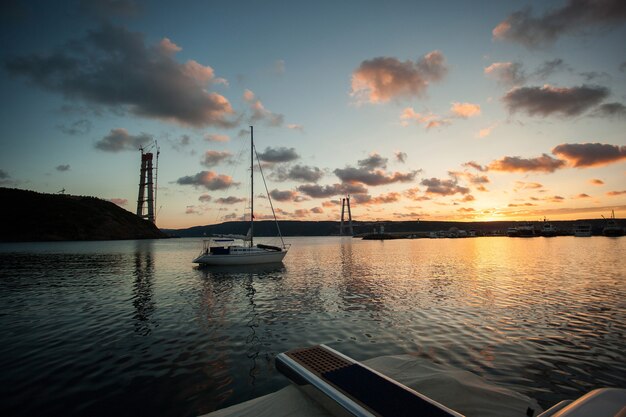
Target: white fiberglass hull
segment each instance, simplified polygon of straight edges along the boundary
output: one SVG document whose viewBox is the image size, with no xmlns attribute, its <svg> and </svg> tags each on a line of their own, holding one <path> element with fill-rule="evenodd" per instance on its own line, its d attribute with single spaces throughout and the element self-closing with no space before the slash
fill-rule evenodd
<svg viewBox="0 0 626 417">
<path fill-rule="evenodd" d="M 247 265 L 273 263 L 277 263 L 281 262 L 287 253 L 286 249 L 281 251 L 254 251 L 242 253 L 218 254 L 207 254 L 198 256 L 193 262 L 204 265 Z"/>
</svg>

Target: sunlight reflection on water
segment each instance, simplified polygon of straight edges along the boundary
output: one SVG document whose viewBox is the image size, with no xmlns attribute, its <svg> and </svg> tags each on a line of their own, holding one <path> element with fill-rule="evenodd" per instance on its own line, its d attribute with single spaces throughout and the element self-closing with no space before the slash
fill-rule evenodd
<svg viewBox="0 0 626 417">
<path fill-rule="evenodd" d="M 544 407 L 601 386 L 626 386 L 626 290 L 625 273 L 626 239 L 561 237 L 527 239 L 495 238 L 377 241 L 335 238 L 291 238 L 293 246 L 283 265 L 248 268 L 195 268 L 190 262 L 200 246 L 197 239 L 150 241 L 0 244 L 0 356 L 3 415 L 107 415 L 116 414 L 195 415 L 261 395 L 288 384 L 273 368 L 273 358 L 279 351 L 322 342 L 360 360 L 382 355 L 409 353 L 469 370 L 537 399 Z"/>
</svg>

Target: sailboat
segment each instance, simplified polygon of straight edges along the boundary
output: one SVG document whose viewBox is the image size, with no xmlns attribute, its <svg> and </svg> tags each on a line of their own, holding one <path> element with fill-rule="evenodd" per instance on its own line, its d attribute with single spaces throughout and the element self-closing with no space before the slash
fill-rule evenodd
<svg viewBox="0 0 626 417">
<path fill-rule="evenodd" d="M 250 144 L 251 148 L 250 155 L 251 182 L 250 191 L 250 227 L 248 232 L 245 236 L 239 235 L 228 235 L 203 240 L 203 245 L 201 253 L 192 262 L 203 265 L 249 265 L 275 263 L 280 263 L 287 254 L 290 245 L 284 243 L 276 217 L 269 192 L 267 196 L 281 242 L 281 246 L 277 246 L 261 244 L 254 244 L 254 160 L 257 155 L 253 137 L 253 127 L 250 125 Z M 259 162 L 259 171 L 263 177 L 262 167 Z"/>
</svg>

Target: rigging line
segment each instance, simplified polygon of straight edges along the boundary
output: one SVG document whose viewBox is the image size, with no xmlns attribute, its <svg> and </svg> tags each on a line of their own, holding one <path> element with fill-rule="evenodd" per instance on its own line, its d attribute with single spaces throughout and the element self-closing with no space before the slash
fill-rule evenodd
<svg viewBox="0 0 626 417">
<path fill-rule="evenodd" d="M 253 149 L 256 157 L 259 168 L 260 173 L 265 187 L 266 192 L 270 205 L 273 215 L 283 249 L 285 246 L 283 238 L 275 213 L 273 206 L 272 200 L 268 189 L 260 162 L 256 148 L 254 145 Z"/>
</svg>

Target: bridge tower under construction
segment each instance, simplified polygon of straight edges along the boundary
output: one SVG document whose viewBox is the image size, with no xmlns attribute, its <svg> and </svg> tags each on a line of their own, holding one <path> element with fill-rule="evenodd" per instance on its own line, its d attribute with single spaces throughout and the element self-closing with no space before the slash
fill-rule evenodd
<svg viewBox="0 0 626 417">
<path fill-rule="evenodd" d="M 350 196 L 348 195 L 344 198 L 342 198 L 341 218 L 340 229 L 340 236 L 353 236 L 353 229 L 351 212 L 350 203 Z M 346 207 L 347 211 L 348 221 L 346 225 L 345 219 Z M 347 228 L 347 233 L 345 232 Z"/>
<path fill-rule="evenodd" d="M 145 148 L 140 148 L 141 154 L 141 163 L 139 189 L 137 203 L 137 208 L 136 215 L 142 218 L 155 223 L 156 219 L 155 215 L 156 197 L 156 182 L 158 167 L 158 163 L 159 149 L 155 142 L 153 146 L 156 148 L 156 164 L 153 177 L 153 164 L 154 154 L 151 152 L 144 152 Z"/>
</svg>

